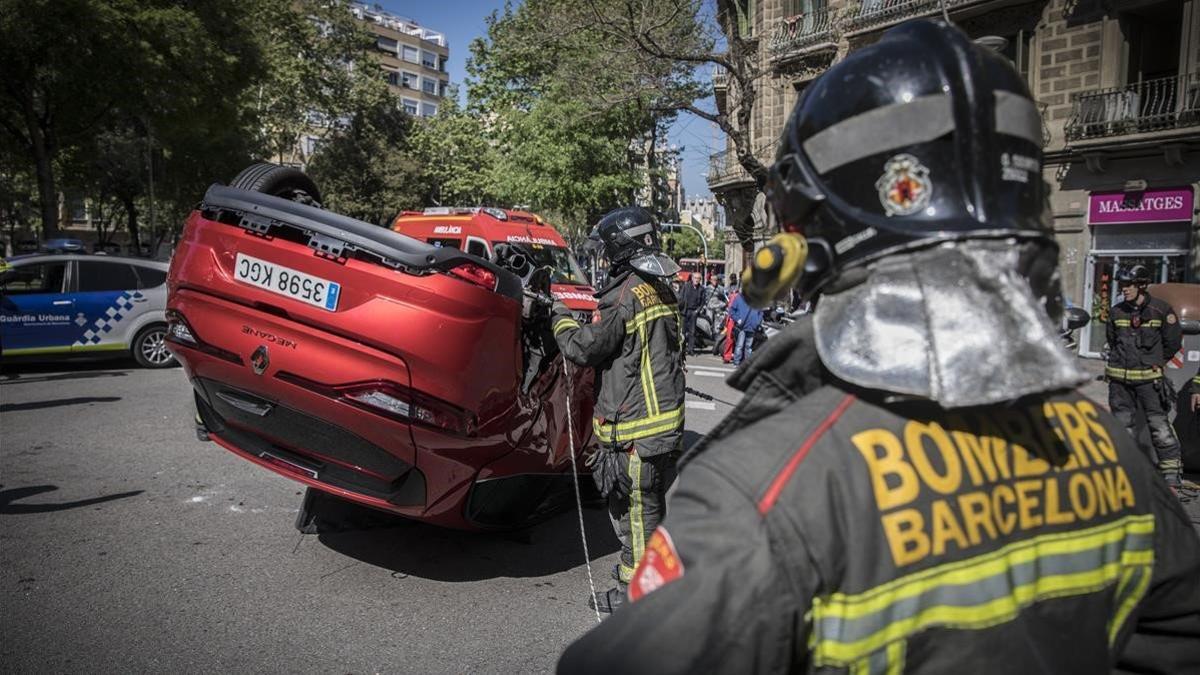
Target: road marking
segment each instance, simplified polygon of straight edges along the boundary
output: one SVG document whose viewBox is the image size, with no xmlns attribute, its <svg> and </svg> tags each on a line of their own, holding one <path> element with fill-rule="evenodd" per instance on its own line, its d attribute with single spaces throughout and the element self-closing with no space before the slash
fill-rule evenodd
<svg viewBox="0 0 1200 675">
<path fill-rule="evenodd" d="M 713 366 L 701 365 L 689 365 L 688 370 L 702 370 L 715 371 L 731 373 L 738 369 L 731 367 Z"/>
<path fill-rule="evenodd" d="M 697 376 L 725 378 L 728 374 L 724 372 L 709 371 L 704 370 L 694 370 L 690 373 Z"/>
<path fill-rule="evenodd" d="M 686 408 L 706 410 L 714 411 L 716 406 L 714 402 L 689 400 L 685 400 L 685 404 Z"/>
</svg>

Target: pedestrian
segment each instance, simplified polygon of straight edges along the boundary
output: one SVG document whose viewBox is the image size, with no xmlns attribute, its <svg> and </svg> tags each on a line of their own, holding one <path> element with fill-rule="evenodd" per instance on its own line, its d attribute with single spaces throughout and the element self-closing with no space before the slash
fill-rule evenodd
<svg viewBox="0 0 1200 675">
<path fill-rule="evenodd" d="M 753 351 L 753 343 L 756 333 L 763 321 L 763 311 L 750 306 L 743 295 L 739 294 L 731 305 L 731 316 L 734 326 L 734 350 L 732 363 L 736 366 L 749 359 Z"/>
<path fill-rule="evenodd" d="M 1180 444 L 1168 417 L 1176 395 L 1163 371 L 1165 365 L 1182 347 L 1182 332 L 1176 312 L 1164 300 L 1152 297 L 1147 290 L 1150 280 L 1148 269 L 1142 265 L 1135 265 L 1117 272 L 1116 280 L 1123 299 L 1110 310 L 1106 329 L 1108 352 L 1105 373 L 1109 386 L 1109 407 L 1114 416 L 1124 424 L 1132 437 L 1138 438 L 1141 419 L 1147 425 L 1159 472 L 1173 490 L 1177 491 L 1181 483 L 1182 465 Z"/>
<path fill-rule="evenodd" d="M 598 380 L 593 426 L 600 453 L 593 465 L 593 476 L 608 505 L 609 514 L 621 544 L 620 563 L 614 571 L 617 585 L 588 600 L 599 611 L 610 612 L 624 602 L 630 578 L 645 550 L 645 544 L 665 513 L 665 495 L 675 476 L 675 466 L 683 443 L 685 378 L 682 361 L 682 319 L 669 281 L 680 267 L 661 253 L 659 226 L 651 214 L 641 207 L 626 207 L 612 211 L 600 220 L 591 236 L 601 241 L 610 271 L 608 284 L 597 292 L 599 320 L 580 326 L 563 303 L 555 303 L 552 322 L 555 339 L 567 358 L 577 364 L 596 368 Z"/>
<path fill-rule="evenodd" d="M 732 316 L 732 308 L 740 294 L 738 287 L 736 276 L 730 275 L 729 285 L 727 287 L 727 301 L 725 311 L 724 331 L 723 332 L 725 338 L 722 353 L 722 359 L 724 364 L 731 364 L 733 359 L 735 344 L 735 334 L 736 328 Z"/>
<path fill-rule="evenodd" d="M 730 383 L 748 392 L 735 411 L 683 459 L 669 515 L 652 538 L 630 588 L 631 603 L 567 648 L 559 663 L 560 673 L 943 672 L 993 673 L 1200 672 L 1200 541 L 1179 504 L 1112 415 L 1074 390 L 1088 376 L 1058 341 L 1054 318 L 1061 312 L 1057 246 L 1042 213 L 1042 119 L 1022 77 L 1009 62 L 942 21 L 917 20 L 889 29 L 878 42 L 852 52 L 805 88 L 787 126 L 766 189 L 770 206 L 799 259 L 755 264 L 742 289 L 748 300 L 760 305 L 797 282 L 816 310 L 780 332 Z"/>
<path fill-rule="evenodd" d="M 692 273 L 684 284 L 681 292 L 680 301 L 684 324 L 683 328 L 686 347 L 684 352 L 689 356 L 694 355 L 696 320 L 704 305 L 705 295 L 705 289 L 700 283 L 698 273 Z"/>
<path fill-rule="evenodd" d="M 706 302 L 706 308 L 709 304 L 714 305 L 718 303 L 723 307 L 728 299 L 724 288 L 722 288 L 717 275 L 711 275 L 709 278 L 709 284 Z"/>
</svg>

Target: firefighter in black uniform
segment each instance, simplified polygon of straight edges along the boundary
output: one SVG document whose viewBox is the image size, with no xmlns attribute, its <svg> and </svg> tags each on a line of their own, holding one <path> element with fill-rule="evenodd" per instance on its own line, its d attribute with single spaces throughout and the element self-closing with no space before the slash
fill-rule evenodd
<svg viewBox="0 0 1200 675">
<path fill-rule="evenodd" d="M 1108 357 L 1105 371 L 1109 386 L 1109 404 L 1111 412 L 1125 425 L 1132 437 L 1139 438 L 1138 411 L 1144 416 L 1160 473 L 1171 487 L 1177 490 L 1181 482 L 1181 448 L 1168 417 L 1175 395 L 1163 370 L 1166 364 L 1182 347 L 1182 331 L 1176 313 L 1166 301 L 1150 296 L 1147 290 L 1150 281 L 1148 269 L 1140 264 L 1117 272 L 1116 279 L 1124 300 L 1111 308 L 1107 328 Z"/>
<path fill-rule="evenodd" d="M 631 602 L 565 650 L 559 672 L 843 672 L 1092 673 L 1113 671 L 1200 672 L 1200 542 L 1177 501 L 1116 420 L 1073 389 L 1087 377 L 1057 339 L 1052 317 L 1061 312 L 1056 244 L 1042 218 L 1041 120 L 1024 82 L 1008 62 L 942 22 L 914 21 L 888 31 L 879 42 L 851 53 L 806 88 L 787 127 L 766 191 L 784 233 L 754 257 L 745 294 L 762 303 L 796 279 L 816 309 L 781 332 L 729 381 L 747 392 L 737 408 L 682 460 L 668 515 L 653 537 L 629 588 Z"/>
<path fill-rule="evenodd" d="M 645 544 L 664 514 L 666 489 L 673 483 L 682 442 L 685 380 L 682 359 L 682 323 L 677 299 L 669 284 L 680 267 L 661 253 L 658 224 L 650 213 L 641 207 L 625 207 L 611 212 L 599 221 L 592 237 L 601 241 L 610 267 L 608 284 L 598 291 L 598 320 L 580 326 L 564 305 L 556 304 L 552 324 L 556 341 L 568 359 L 579 365 L 594 366 L 600 380 L 593 424 L 601 448 L 592 469 L 599 488 L 608 501 L 609 512 L 622 547 L 616 587 L 597 594 L 591 602 L 599 611 L 610 612 L 624 601 L 629 580 L 643 554 Z"/>
</svg>

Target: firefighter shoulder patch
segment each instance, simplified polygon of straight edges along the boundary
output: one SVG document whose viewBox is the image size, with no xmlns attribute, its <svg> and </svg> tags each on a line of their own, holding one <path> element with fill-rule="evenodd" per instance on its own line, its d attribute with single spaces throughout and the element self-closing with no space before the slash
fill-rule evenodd
<svg viewBox="0 0 1200 675">
<path fill-rule="evenodd" d="M 648 542 L 642 559 L 632 578 L 628 591 L 630 600 L 634 601 L 683 576 L 684 566 L 678 555 L 670 535 L 664 527 L 659 525 Z"/>
<path fill-rule="evenodd" d="M 914 214 L 926 208 L 930 201 L 933 186 L 929 178 L 929 169 L 911 154 L 898 154 L 887 161 L 884 167 L 884 173 L 875 183 L 881 204 L 888 216 L 906 216 Z"/>
</svg>

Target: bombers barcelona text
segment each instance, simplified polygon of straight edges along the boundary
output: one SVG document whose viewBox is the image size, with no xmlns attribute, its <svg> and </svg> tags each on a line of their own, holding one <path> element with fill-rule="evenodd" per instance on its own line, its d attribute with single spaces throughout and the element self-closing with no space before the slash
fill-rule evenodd
<svg viewBox="0 0 1200 675">
<path fill-rule="evenodd" d="M 1091 401 L 1050 401 L 1034 406 L 947 417 L 939 421 L 908 421 L 899 434 L 885 429 L 868 429 L 851 437 L 866 462 L 883 528 L 896 566 L 911 565 L 929 556 L 964 551 L 1022 530 L 1090 521 L 1135 506 L 1135 496 L 1130 480 L 1118 462 L 1117 449 Z"/>
</svg>

